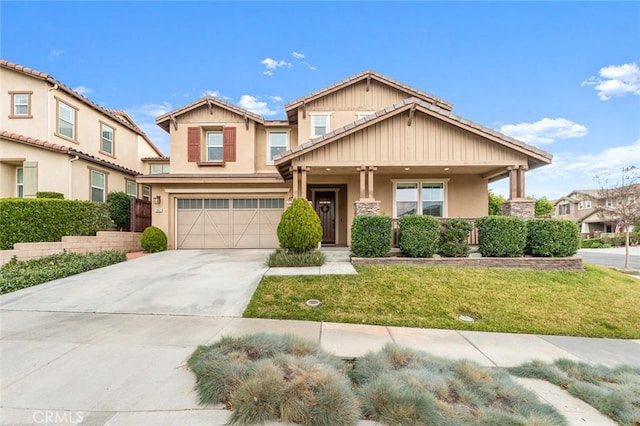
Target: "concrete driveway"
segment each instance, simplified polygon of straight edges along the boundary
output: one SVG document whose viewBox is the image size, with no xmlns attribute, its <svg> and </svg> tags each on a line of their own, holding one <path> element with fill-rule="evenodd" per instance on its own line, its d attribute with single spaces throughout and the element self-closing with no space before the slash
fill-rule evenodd
<svg viewBox="0 0 640 426">
<path fill-rule="evenodd" d="M 167 251 L 146 256 L 130 261 L 80 274 L 1 296 L 2 310 L 73 312 L 157 314 L 240 317 L 267 268 L 264 263 L 270 250 L 243 250 L 191 250 Z"/>
</svg>

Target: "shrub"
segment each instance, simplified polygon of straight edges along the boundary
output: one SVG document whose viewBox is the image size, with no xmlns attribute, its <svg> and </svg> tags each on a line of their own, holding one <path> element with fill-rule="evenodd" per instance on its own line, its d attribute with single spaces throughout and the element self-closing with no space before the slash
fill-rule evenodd
<svg viewBox="0 0 640 426">
<path fill-rule="evenodd" d="M 527 241 L 526 252 L 534 256 L 543 257 L 564 257 L 573 256 L 577 251 L 580 246 L 580 231 L 577 223 L 567 219 L 532 219 L 527 221 Z"/>
<path fill-rule="evenodd" d="M 400 217 L 399 222 L 399 227 L 398 244 L 402 253 L 411 257 L 430 257 L 437 252 L 438 248 L 439 231 L 440 225 L 439 220 L 432 216 L 424 215 L 408 214 Z"/>
<path fill-rule="evenodd" d="M 107 230 L 110 225 L 106 204 L 86 201 L 50 199 L 25 199 L 13 198 L 0 200 L 0 249 L 12 249 L 15 243 L 26 242 L 46 242 L 61 241 L 62 236 L 77 235 L 95 235 L 96 231 Z"/>
<path fill-rule="evenodd" d="M 64 199 L 64 194 L 57 192 L 46 192 L 42 191 L 40 192 L 36 192 L 36 198 L 51 199 Z"/>
<path fill-rule="evenodd" d="M 145 252 L 151 253 L 163 251 L 167 250 L 167 238 L 165 234 L 161 229 L 154 226 L 150 226 L 145 229 L 142 234 L 140 243 Z"/>
<path fill-rule="evenodd" d="M 123 192 L 116 191 L 108 193 L 106 201 L 110 218 L 120 230 L 130 227 L 131 201 L 129 196 Z"/>
<path fill-rule="evenodd" d="M 442 256 L 449 257 L 464 257 L 468 256 L 469 252 L 468 237 L 474 226 L 470 222 L 463 219 L 450 219 L 442 222 L 442 228 L 440 234 L 439 247 L 439 251 Z"/>
<path fill-rule="evenodd" d="M 581 242 L 581 248 L 597 248 L 597 247 L 593 247 L 595 243 L 599 246 L 603 245 L 600 239 L 594 239 L 582 239 Z"/>
<path fill-rule="evenodd" d="M 18 261 L 14 259 L 0 268 L 0 295 L 46 282 L 117 263 L 126 261 L 126 254 L 118 251 L 104 251 L 85 254 L 69 253 L 63 253 L 26 261 Z"/>
<path fill-rule="evenodd" d="M 535 217 L 550 217 L 554 210 L 554 206 L 552 202 L 545 197 L 535 200 Z"/>
<path fill-rule="evenodd" d="M 317 266 L 322 266 L 325 262 L 325 257 L 323 253 L 317 250 L 315 250 L 303 253 L 288 253 L 282 249 L 278 249 L 270 254 L 266 262 L 267 266 L 272 267 L 294 267 Z"/>
<path fill-rule="evenodd" d="M 322 228 L 319 217 L 308 201 L 302 198 L 296 198 L 288 208 L 282 214 L 277 230 L 278 239 L 281 247 L 288 252 L 297 253 L 306 252 L 317 248 L 322 238 Z"/>
<path fill-rule="evenodd" d="M 488 216 L 476 219 L 476 225 L 478 229 L 479 245 L 479 251 L 483 257 L 519 257 L 524 255 L 527 238 L 527 226 L 525 221 L 517 217 L 511 216 Z"/>
<path fill-rule="evenodd" d="M 387 216 L 355 215 L 351 229 L 351 251 L 354 256 L 359 257 L 383 257 L 387 255 L 391 249 L 392 231 L 392 219 Z"/>
</svg>

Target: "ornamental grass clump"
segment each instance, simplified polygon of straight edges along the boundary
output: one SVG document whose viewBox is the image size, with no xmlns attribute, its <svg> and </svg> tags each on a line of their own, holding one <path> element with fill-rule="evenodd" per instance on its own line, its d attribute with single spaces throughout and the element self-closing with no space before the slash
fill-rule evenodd
<svg viewBox="0 0 640 426">
<path fill-rule="evenodd" d="M 368 354 L 358 359 L 349 374 L 353 382 L 358 385 L 357 391 L 365 418 L 386 424 L 419 425 L 478 425 L 501 424 L 555 425 L 563 425 L 567 422 L 553 407 L 540 403 L 534 395 L 512 381 L 506 371 L 492 370 L 466 360 L 451 361 L 393 344 L 387 344 L 381 351 Z"/>
</svg>

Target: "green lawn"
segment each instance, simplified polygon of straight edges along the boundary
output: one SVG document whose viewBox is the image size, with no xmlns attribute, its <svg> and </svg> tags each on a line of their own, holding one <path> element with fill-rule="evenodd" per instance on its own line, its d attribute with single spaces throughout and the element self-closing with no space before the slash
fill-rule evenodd
<svg viewBox="0 0 640 426">
<path fill-rule="evenodd" d="M 620 338 L 640 338 L 640 280 L 609 269 L 587 264 L 584 272 L 560 272 L 528 270 L 479 268 L 461 268 L 430 266 L 358 266 L 359 275 L 292 276 L 270 276 L 263 279 L 245 312 L 244 317 L 291 319 L 431 328 Z M 307 307 L 304 302 L 309 299 L 318 299 L 323 303 L 317 308 Z M 473 323 L 466 323 L 456 319 L 460 315 L 469 315 L 477 320 Z"/>
</svg>

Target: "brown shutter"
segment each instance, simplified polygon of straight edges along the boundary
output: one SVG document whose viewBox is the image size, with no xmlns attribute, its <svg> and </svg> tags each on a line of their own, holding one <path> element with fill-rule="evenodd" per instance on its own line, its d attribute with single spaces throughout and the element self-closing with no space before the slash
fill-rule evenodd
<svg viewBox="0 0 640 426">
<path fill-rule="evenodd" d="M 188 162 L 199 162 L 201 155 L 201 132 L 202 132 L 200 127 L 188 127 Z"/>
<path fill-rule="evenodd" d="M 223 158 L 225 162 L 236 162 L 236 127 L 223 127 Z"/>
</svg>

